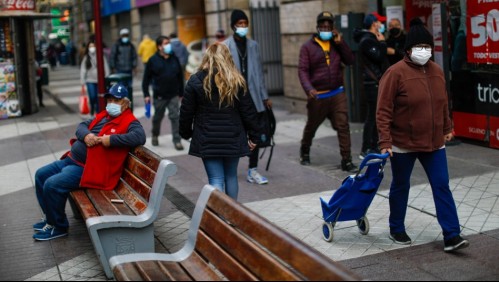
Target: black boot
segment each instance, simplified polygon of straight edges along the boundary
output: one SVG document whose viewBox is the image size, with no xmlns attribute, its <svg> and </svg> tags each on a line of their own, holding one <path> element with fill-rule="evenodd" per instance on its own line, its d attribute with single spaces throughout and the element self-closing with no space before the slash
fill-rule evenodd
<svg viewBox="0 0 499 282">
<path fill-rule="evenodd" d="M 302 146 L 300 149 L 300 164 L 303 165 L 310 165 L 310 148 L 307 148 Z"/>
</svg>

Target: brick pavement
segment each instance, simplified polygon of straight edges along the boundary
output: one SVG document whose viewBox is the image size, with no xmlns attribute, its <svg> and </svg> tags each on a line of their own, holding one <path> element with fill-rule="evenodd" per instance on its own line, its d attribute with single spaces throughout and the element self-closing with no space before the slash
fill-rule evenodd
<svg viewBox="0 0 499 282">
<path fill-rule="evenodd" d="M 441 232 L 435 217 L 431 196 L 424 173 L 419 165 L 415 170 L 407 219 L 408 233 L 414 240 L 414 245 L 406 247 L 395 245 L 389 240 L 387 223 L 388 209 L 387 197 L 390 174 L 388 166 L 385 179 L 368 213 L 371 229 L 367 236 L 359 235 L 353 222 L 340 222 L 335 229 L 335 238 L 331 244 L 322 240 L 321 228 L 322 222 L 318 197 L 330 197 L 347 174 L 338 169 L 339 157 L 336 134 L 327 124 L 323 125 L 317 135 L 312 152 L 312 167 L 299 166 L 297 156 L 300 136 L 305 120 L 303 115 L 288 113 L 282 106 L 282 98 L 276 98 L 276 114 L 278 122 L 275 153 L 268 176 L 270 180 L 269 186 L 256 186 L 244 182 L 247 160 L 241 159 L 239 170 L 241 202 L 325 254 L 349 267 L 367 279 L 378 280 L 498 280 L 499 268 L 496 262 L 499 256 L 499 151 L 464 143 L 459 146 L 447 148 L 451 182 L 464 234 L 470 238 L 471 247 L 456 254 L 444 254 Z M 0 220 L 0 248 L 5 251 L 0 261 L 0 280 L 105 280 L 89 239 L 84 223 L 71 217 L 70 236 L 48 242 L 33 242 L 31 224 L 42 217 L 33 192 L 33 175 L 37 168 L 57 158 L 67 147 L 67 139 L 73 135 L 77 124 L 86 118 L 77 113 L 79 86 L 77 69 L 66 68 L 51 73 L 50 96 L 45 95 L 46 107 L 36 114 L 12 120 L 0 121 L 0 179 L 0 202 L 3 214 Z M 179 172 L 170 182 L 171 187 L 166 194 L 159 218 L 155 225 L 157 252 L 171 252 L 179 249 L 186 237 L 190 213 L 202 186 L 207 180 L 201 160 L 172 149 L 169 122 L 165 119 L 159 147 L 149 147 L 178 164 Z M 150 136 L 150 121 L 144 118 L 140 95 L 140 81 L 135 81 L 135 111 Z M 353 151 L 360 149 L 362 124 L 352 124 Z"/>
</svg>

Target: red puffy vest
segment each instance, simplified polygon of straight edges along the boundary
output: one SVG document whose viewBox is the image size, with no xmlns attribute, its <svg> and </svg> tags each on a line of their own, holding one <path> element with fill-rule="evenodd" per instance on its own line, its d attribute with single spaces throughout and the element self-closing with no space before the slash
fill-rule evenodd
<svg viewBox="0 0 499 282">
<path fill-rule="evenodd" d="M 127 147 L 105 147 L 101 144 L 87 148 L 87 158 L 82 177 L 80 183 L 80 187 L 85 188 L 91 188 L 105 190 L 113 190 L 117 185 L 125 165 L 125 161 L 131 148 Z M 136 119 L 129 108 L 119 116 L 107 122 L 97 136 L 121 134 L 127 133 L 129 125 Z M 106 111 L 103 111 L 96 116 L 93 122 L 89 126 L 90 130 L 104 118 L 109 116 Z"/>
</svg>

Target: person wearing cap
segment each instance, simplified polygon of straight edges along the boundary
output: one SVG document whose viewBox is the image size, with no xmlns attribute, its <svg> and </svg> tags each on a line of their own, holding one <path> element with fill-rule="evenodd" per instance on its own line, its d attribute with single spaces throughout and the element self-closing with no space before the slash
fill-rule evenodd
<svg viewBox="0 0 499 282">
<path fill-rule="evenodd" d="M 110 67 L 112 72 L 118 74 L 127 74 L 131 77 L 126 82 L 129 89 L 134 89 L 132 88 L 133 76 L 136 71 L 138 61 L 137 57 L 138 58 L 135 46 L 130 42 L 129 33 L 129 29 L 124 28 L 120 30 L 120 37 L 116 43 L 112 46 L 111 51 L 109 62 Z M 134 94 L 129 93 L 131 98 Z"/>
<path fill-rule="evenodd" d="M 45 218 L 32 226 L 35 232 L 33 238 L 38 241 L 46 241 L 65 236 L 68 234 L 69 223 L 65 211 L 66 202 L 71 191 L 81 188 L 111 190 L 115 188 L 120 178 L 128 152 L 134 147 L 145 144 L 146 136 L 143 127 L 131 112 L 127 89 L 124 84 L 115 84 L 105 96 L 107 103 L 106 110 L 99 113 L 95 118 L 80 123 L 75 134 L 75 138 L 70 140 L 71 148 L 62 158 L 37 170 L 35 176 L 35 187 L 37 199 Z"/>
<path fill-rule="evenodd" d="M 359 45 L 359 54 L 362 64 L 364 93 L 367 104 L 367 113 L 364 125 L 362 146 L 359 158 L 364 159 L 369 153 L 379 153 L 378 144 L 378 137 L 376 125 L 376 108 L 378 93 L 378 88 L 379 80 L 389 66 L 387 54 L 387 46 L 384 35 L 385 29 L 383 22 L 387 19 L 376 13 L 372 13 L 367 15 L 364 19 L 363 25 L 364 29 L 354 29 L 354 39 Z"/>
<path fill-rule="evenodd" d="M 272 103 L 268 95 L 264 80 L 263 67 L 261 61 L 259 47 L 258 43 L 251 39 L 247 38 L 249 23 L 247 15 L 241 10 L 233 10 L 231 16 L 231 27 L 235 34 L 223 42 L 228 46 L 237 68 L 245 79 L 248 87 L 248 91 L 254 103 L 259 116 L 259 120 L 263 120 L 266 110 L 272 107 Z M 257 170 L 259 155 L 259 148 L 257 147 L 251 153 L 249 160 L 249 168 L 247 176 L 247 181 L 251 183 L 256 183 L 262 185 L 268 183 L 268 179 L 260 174 Z"/>
<path fill-rule="evenodd" d="M 382 153 L 389 153 L 391 157 L 392 180 L 389 196 L 390 214 L 389 218 L 390 238 L 397 244 L 411 244 L 412 240 L 406 232 L 405 219 L 409 195 L 411 173 L 417 159 L 422 165 L 429 180 L 433 195 L 437 219 L 443 231 L 444 243 L 444 251 L 448 252 L 467 247 L 470 243 L 460 236 L 460 226 L 456 206 L 449 185 L 449 175 L 446 155 L 445 142 L 452 138 L 452 125 L 449 115 L 448 99 L 444 74 L 440 66 L 431 60 L 434 43 L 432 36 L 418 17 L 410 21 L 410 29 L 407 35 L 404 59 L 389 68 L 380 81 L 377 114 L 377 121 L 379 136 L 379 144 Z"/>
<path fill-rule="evenodd" d="M 340 91 L 343 84 L 342 64 L 349 65 L 354 64 L 354 56 L 350 48 L 343 39 L 341 34 L 334 27 L 334 18 L 331 12 L 321 12 L 317 17 L 317 31 L 300 49 L 298 73 L 301 84 L 308 98 L 307 105 L 307 122 L 303 132 L 300 150 L 300 164 L 305 165 L 310 165 L 310 150 L 316 131 L 326 118 L 330 120 L 333 128 L 337 131 L 340 149 L 342 170 L 352 172 L 357 170 L 357 166 L 353 164 L 351 154 L 351 140 L 348 116 L 347 96 L 344 91 Z M 321 98 L 321 94 L 337 93 L 326 98 Z"/>
</svg>

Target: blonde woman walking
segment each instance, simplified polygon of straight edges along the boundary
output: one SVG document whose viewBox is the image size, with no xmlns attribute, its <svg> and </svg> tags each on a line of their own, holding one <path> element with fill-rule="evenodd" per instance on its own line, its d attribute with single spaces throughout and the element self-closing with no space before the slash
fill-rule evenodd
<svg viewBox="0 0 499 282">
<path fill-rule="evenodd" d="M 180 112 L 180 135 L 185 139 L 192 138 L 190 147 L 189 154 L 202 158 L 209 180 L 209 184 L 224 192 L 237 201 L 238 191 L 237 169 L 240 158 L 246 156 L 260 143 L 261 129 L 256 120 L 257 113 L 250 95 L 248 94 L 244 77 L 238 71 L 233 61 L 228 47 L 219 43 L 215 43 L 208 48 L 204 57 L 198 72 L 192 75 L 186 86 Z"/>
</svg>

